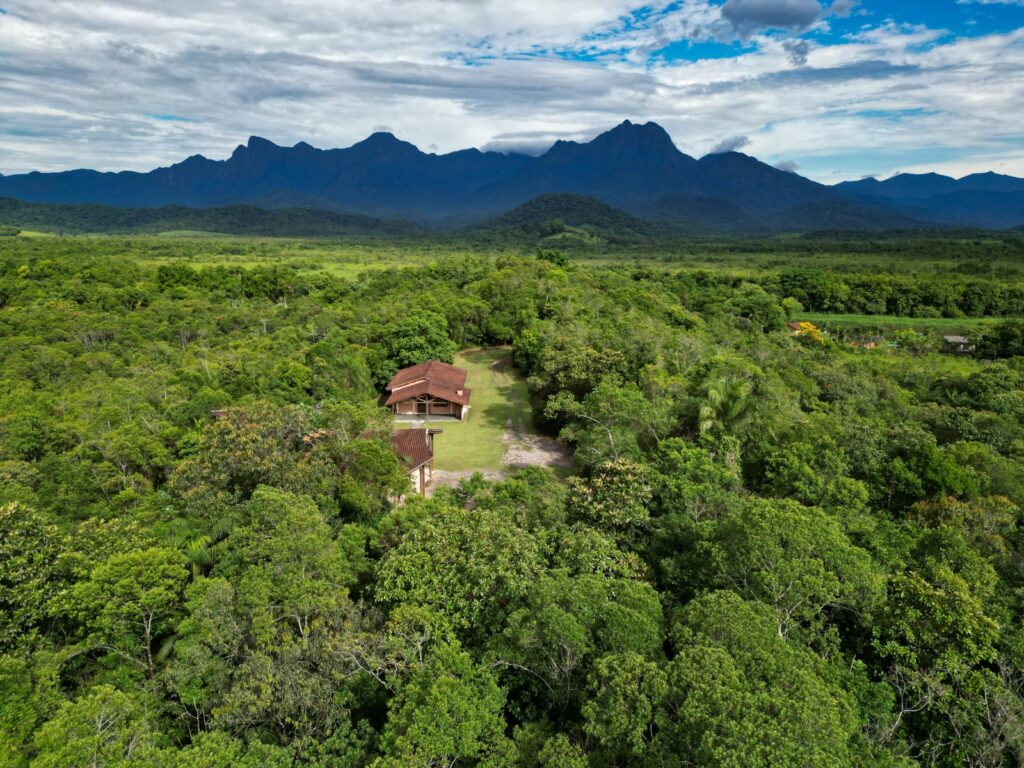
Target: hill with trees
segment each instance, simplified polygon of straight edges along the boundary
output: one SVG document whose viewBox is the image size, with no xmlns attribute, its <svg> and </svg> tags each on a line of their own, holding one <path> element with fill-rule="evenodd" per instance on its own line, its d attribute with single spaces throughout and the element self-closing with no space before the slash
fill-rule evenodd
<svg viewBox="0 0 1024 768">
<path fill-rule="evenodd" d="M 514 240 L 524 239 L 549 244 L 571 244 L 575 241 L 584 244 L 595 240 L 620 242 L 647 239 L 659 233 L 658 227 L 649 222 L 640 220 L 593 197 L 563 194 L 543 195 L 497 217 L 490 219 L 470 228 L 469 232 L 487 232 Z"/>
<path fill-rule="evenodd" d="M 179 231 L 191 231 L 256 236 L 330 236 L 375 234 L 382 235 L 406 235 L 421 231 L 417 226 L 407 222 L 378 220 L 367 216 L 308 208 L 285 208 L 268 210 L 247 205 L 206 208 L 189 208 L 178 206 L 168 206 L 157 208 L 126 208 L 101 205 L 52 205 L 31 203 L 0 197 L 0 224 L 13 228 L 68 233 L 155 233 Z"/>
</svg>

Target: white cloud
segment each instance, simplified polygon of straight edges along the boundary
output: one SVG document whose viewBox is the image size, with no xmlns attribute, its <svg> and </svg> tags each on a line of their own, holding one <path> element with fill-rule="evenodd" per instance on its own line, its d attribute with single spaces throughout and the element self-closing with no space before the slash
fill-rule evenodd
<svg viewBox="0 0 1024 768">
<path fill-rule="evenodd" d="M 317 146 L 347 146 L 382 126 L 422 147 L 448 151 L 470 146 L 535 152 L 559 138 L 585 139 L 625 118 L 659 121 L 690 154 L 703 155 L 727 136 L 747 136 L 745 151 L 772 162 L 790 161 L 822 179 L 831 157 L 860 152 L 885 153 L 892 161 L 866 160 L 862 171 L 884 171 L 926 151 L 957 153 L 967 165 L 1018 156 L 1024 135 L 1024 31 L 959 39 L 942 30 L 888 23 L 870 26 L 844 41 L 806 40 L 760 29 L 799 30 L 821 22 L 825 7 L 812 0 L 780 3 L 732 0 L 733 32 L 722 6 L 705 0 L 658 1 L 646 11 L 635 0 L 564 0 L 553 13 L 548 0 L 507 3 L 496 0 L 435 0 L 251 2 L 134 0 L 5 0 L 0 35 L 0 172 L 82 167 L 147 169 L 199 153 L 221 158 L 252 133 L 288 145 L 304 139 Z M 741 28 L 750 39 L 736 56 L 688 62 L 652 58 L 669 43 L 727 39 Z M 850 12 L 853 3 L 831 3 L 833 15 Z"/>
<path fill-rule="evenodd" d="M 709 154 L 722 154 L 732 152 L 736 152 L 747 146 L 750 142 L 749 138 L 745 136 L 734 136 L 722 140 L 711 149 Z"/>
</svg>

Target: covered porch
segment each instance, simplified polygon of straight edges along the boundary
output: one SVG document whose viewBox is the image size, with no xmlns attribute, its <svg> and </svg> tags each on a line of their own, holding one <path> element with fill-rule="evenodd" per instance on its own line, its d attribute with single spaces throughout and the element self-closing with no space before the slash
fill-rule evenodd
<svg viewBox="0 0 1024 768">
<path fill-rule="evenodd" d="M 408 421 L 420 419 L 427 420 L 441 420 L 445 419 L 457 421 L 463 420 L 468 416 L 469 406 L 454 402 L 428 394 L 420 394 L 392 404 L 392 409 L 397 421 Z"/>
</svg>

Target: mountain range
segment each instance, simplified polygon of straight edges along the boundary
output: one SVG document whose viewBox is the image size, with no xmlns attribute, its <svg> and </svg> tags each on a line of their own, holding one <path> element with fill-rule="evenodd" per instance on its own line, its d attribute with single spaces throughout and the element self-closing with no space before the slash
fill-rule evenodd
<svg viewBox="0 0 1024 768">
<path fill-rule="evenodd" d="M 958 179 L 934 173 L 918 174 L 900 174 L 883 181 L 871 178 L 837 184 L 835 188 L 845 193 L 855 195 L 862 201 L 878 203 L 882 201 L 920 219 L 958 226 L 970 226 L 1000 228 L 1009 227 L 1024 221 L 1024 179 L 990 172 L 973 174 Z"/>
<path fill-rule="evenodd" d="M 691 228 L 731 231 L 769 231 L 827 229 L 886 229 L 941 225 L 1007 228 L 1024 224 L 1024 179 L 981 173 L 958 180 L 935 174 L 903 174 L 884 181 L 870 179 L 827 186 L 737 152 L 714 153 L 698 159 L 679 151 L 664 128 L 652 122 L 638 124 L 627 121 L 587 142 L 559 141 L 539 157 L 467 149 L 441 155 L 424 152 L 389 133 L 376 133 L 349 148 L 320 150 L 304 142 L 288 148 L 254 136 L 224 161 L 198 156 L 147 173 L 82 170 L 0 176 L 0 196 L 35 203 L 96 204 L 129 208 L 250 206 L 266 209 L 311 209 L 407 220 L 438 226 L 459 226 L 492 219 L 544 194 L 589 195 L 634 217 Z"/>
</svg>

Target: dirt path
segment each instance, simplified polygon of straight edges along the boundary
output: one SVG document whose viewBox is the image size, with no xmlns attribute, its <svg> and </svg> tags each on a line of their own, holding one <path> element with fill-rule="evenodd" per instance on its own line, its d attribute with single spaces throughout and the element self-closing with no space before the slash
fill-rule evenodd
<svg viewBox="0 0 1024 768">
<path fill-rule="evenodd" d="M 542 467 L 561 467 L 572 468 L 574 464 L 570 448 L 557 439 L 530 434 L 527 427 L 526 416 L 528 406 L 518 387 L 509 387 L 515 394 L 515 400 L 510 403 L 510 413 L 502 439 L 505 449 L 501 469 L 480 471 L 485 480 L 492 482 L 504 479 L 516 469 L 533 466 Z M 428 489 L 429 496 L 436 487 L 453 487 L 476 474 L 475 470 L 457 471 L 447 471 L 435 470 L 433 480 Z M 489 374 L 497 384 L 504 385 L 512 383 L 506 369 L 511 365 L 511 355 L 506 355 L 492 362 Z"/>
<path fill-rule="evenodd" d="M 503 438 L 506 449 L 502 463 L 507 467 L 516 468 L 531 466 L 549 467 L 554 466 L 570 467 L 575 466 L 570 451 L 564 443 L 552 438 L 530 434 L 526 424 L 526 414 L 527 404 L 522 401 L 521 393 L 516 388 L 516 399 L 511 405 L 511 411 Z M 511 355 L 498 359 L 492 366 L 492 376 L 508 377 L 504 372 L 506 367 L 511 364 Z"/>
</svg>

